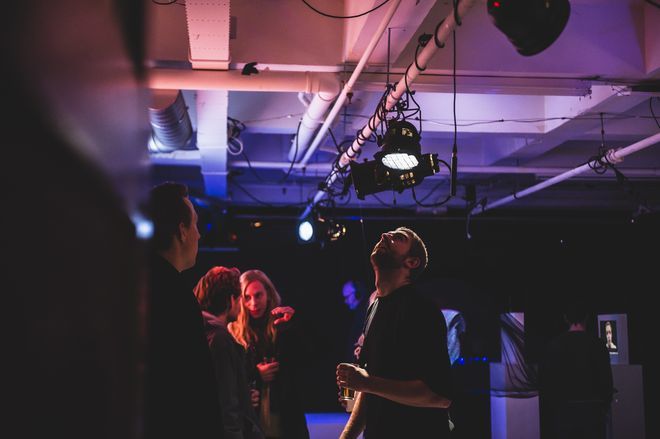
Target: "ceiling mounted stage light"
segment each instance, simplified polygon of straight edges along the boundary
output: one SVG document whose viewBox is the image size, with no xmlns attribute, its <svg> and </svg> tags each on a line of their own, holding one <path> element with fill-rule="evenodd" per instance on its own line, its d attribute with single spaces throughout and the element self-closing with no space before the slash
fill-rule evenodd
<svg viewBox="0 0 660 439">
<path fill-rule="evenodd" d="M 309 244 L 318 243 L 323 247 L 327 241 L 335 242 L 345 236 L 347 232 L 347 228 L 333 219 L 328 217 L 324 217 L 319 211 L 315 209 L 305 218 L 300 221 L 297 226 L 298 240 L 299 244 Z"/>
<path fill-rule="evenodd" d="M 521 55 L 530 56 L 540 53 L 547 48 L 559 37 L 566 25 L 570 14 L 570 5 L 568 0 L 488 0 L 487 5 L 488 12 L 497 28 L 503 32 Z"/>
<path fill-rule="evenodd" d="M 315 234 L 314 231 L 314 227 L 312 223 L 311 219 L 305 219 L 298 224 L 298 238 L 300 242 L 307 243 L 312 242 Z"/>
<path fill-rule="evenodd" d="M 421 154 L 420 137 L 414 125 L 404 120 L 392 120 L 388 122 L 388 127 L 382 143 L 383 149 L 375 154 L 375 160 L 362 163 L 351 162 L 351 176 L 358 199 L 363 199 L 367 195 L 387 190 L 395 190 L 400 193 L 404 190 L 420 184 L 424 178 L 439 172 L 439 161 L 436 154 Z"/>
<path fill-rule="evenodd" d="M 336 222 L 332 220 L 327 220 L 327 228 L 326 232 L 327 238 L 331 241 L 336 241 L 340 239 L 346 235 L 347 230 L 345 226 Z"/>
<path fill-rule="evenodd" d="M 383 139 L 382 150 L 375 155 L 375 158 L 380 160 L 382 164 L 391 169 L 400 170 L 409 170 L 414 168 L 420 163 L 417 157 L 421 155 L 420 136 L 414 125 L 404 120 L 400 121 L 394 120 L 389 123 L 387 130 Z"/>
</svg>

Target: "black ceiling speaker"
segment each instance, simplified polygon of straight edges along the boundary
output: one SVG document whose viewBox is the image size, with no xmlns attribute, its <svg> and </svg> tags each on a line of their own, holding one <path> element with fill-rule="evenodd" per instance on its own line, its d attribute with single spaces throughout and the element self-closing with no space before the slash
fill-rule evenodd
<svg viewBox="0 0 660 439">
<path fill-rule="evenodd" d="M 566 25 L 570 14 L 570 5 L 568 0 L 488 0 L 487 4 L 488 12 L 497 28 L 503 32 L 521 55 L 530 56 L 540 53 L 547 48 L 559 37 Z"/>
</svg>

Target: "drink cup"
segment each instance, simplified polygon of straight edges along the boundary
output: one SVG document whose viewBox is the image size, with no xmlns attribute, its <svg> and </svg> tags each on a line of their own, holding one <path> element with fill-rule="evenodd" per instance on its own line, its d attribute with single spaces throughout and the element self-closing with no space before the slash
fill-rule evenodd
<svg viewBox="0 0 660 439">
<path fill-rule="evenodd" d="M 348 388 L 344 387 L 340 387 L 340 396 L 341 400 L 350 401 L 354 400 L 355 396 L 355 390 L 353 389 Z M 359 367 L 359 365 L 354 363 L 342 363 L 345 364 L 350 364 L 356 367 Z"/>
</svg>

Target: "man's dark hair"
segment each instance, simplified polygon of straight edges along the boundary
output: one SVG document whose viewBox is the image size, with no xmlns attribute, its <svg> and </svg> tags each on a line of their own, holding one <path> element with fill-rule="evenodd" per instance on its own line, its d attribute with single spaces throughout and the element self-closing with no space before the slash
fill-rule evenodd
<svg viewBox="0 0 660 439">
<path fill-rule="evenodd" d="M 160 252 L 169 249 L 172 244 L 172 238 L 178 234 L 180 222 L 189 227 L 192 220 L 192 215 L 188 206 L 184 200 L 188 195 L 188 190 L 186 186 L 182 184 L 171 182 L 167 182 L 156 186 L 151 189 L 149 197 L 149 213 L 154 226 L 154 233 L 151 242 L 154 251 Z"/>
<path fill-rule="evenodd" d="M 236 298 L 240 297 L 241 292 L 240 281 L 240 271 L 236 268 L 229 268 L 217 266 L 210 269 L 199 281 L 194 290 L 195 295 L 200 305 L 201 309 L 217 316 L 228 310 L 230 306 L 230 297 Z"/>
<path fill-rule="evenodd" d="M 404 232 L 408 236 L 411 241 L 410 250 L 408 256 L 411 257 L 415 257 L 420 259 L 420 263 L 418 267 L 412 270 L 410 274 L 411 280 L 416 280 L 424 271 L 428 263 L 428 253 L 425 244 L 417 234 L 411 229 L 404 227 L 400 227 L 395 230 Z"/>
<path fill-rule="evenodd" d="M 566 319 L 569 324 L 574 324 L 583 323 L 587 320 L 588 313 L 587 309 L 585 305 L 581 303 L 571 303 L 567 305 L 565 310 L 564 315 Z"/>
</svg>

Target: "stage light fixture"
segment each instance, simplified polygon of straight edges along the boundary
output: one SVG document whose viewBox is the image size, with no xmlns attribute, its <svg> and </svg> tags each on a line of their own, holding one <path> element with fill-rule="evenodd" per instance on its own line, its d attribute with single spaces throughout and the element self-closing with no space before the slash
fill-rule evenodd
<svg viewBox="0 0 660 439">
<path fill-rule="evenodd" d="M 346 235 L 347 230 L 345 226 L 333 220 L 326 220 L 327 225 L 326 234 L 327 238 L 331 241 L 336 241 L 340 239 Z"/>
<path fill-rule="evenodd" d="M 318 243 L 322 247 L 328 242 L 333 242 L 338 240 L 345 236 L 347 232 L 347 228 L 342 224 L 338 222 L 334 219 L 326 215 L 322 215 L 318 209 L 314 209 L 310 214 L 299 222 L 297 227 L 298 235 L 298 242 L 301 244 L 309 244 Z"/>
<path fill-rule="evenodd" d="M 421 154 L 420 136 L 415 126 L 406 120 L 389 120 L 382 144 L 383 149 L 374 155 L 375 160 L 361 163 L 355 162 L 350 163 L 352 180 L 358 198 L 363 199 L 367 195 L 387 190 L 395 190 L 400 193 L 404 190 L 420 184 L 425 177 L 435 174 L 439 171 L 439 161 L 436 154 Z"/>
<path fill-rule="evenodd" d="M 421 154 L 420 137 L 417 130 L 414 125 L 409 122 L 404 120 L 390 122 L 382 142 L 382 150 L 375 155 L 376 159 L 380 160 L 382 164 L 388 168 L 396 170 L 409 170 L 415 168 L 419 163 L 418 158 Z"/>
<path fill-rule="evenodd" d="M 487 10 L 495 26 L 504 33 L 520 54 L 524 56 L 530 56 L 540 53 L 551 45 L 559 37 L 566 25 L 570 14 L 570 5 L 568 0 L 487 0 Z"/>
<path fill-rule="evenodd" d="M 310 218 L 306 218 L 298 224 L 298 238 L 300 242 L 304 243 L 308 243 L 312 242 L 315 236 L 315 232 L 313 222 Z"/>
</svg>

